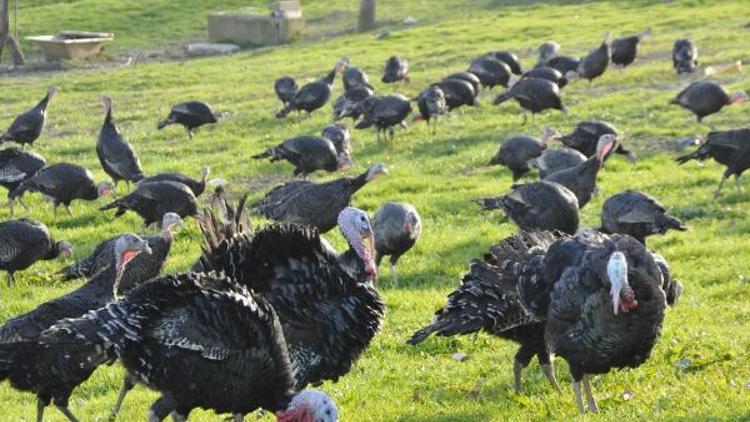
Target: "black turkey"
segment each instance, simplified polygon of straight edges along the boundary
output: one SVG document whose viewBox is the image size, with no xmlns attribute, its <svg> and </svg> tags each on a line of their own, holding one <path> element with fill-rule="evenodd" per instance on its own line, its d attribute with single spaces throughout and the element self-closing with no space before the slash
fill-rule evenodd
<svg viewBox="0 0 750 422">
<path fill-rule="evenodd" d="M 595 79 L 602 75 L 606 70 L 609 64 L 611 54 L 610 41 L 610 37 L 611 33 L 607 31 L 601 44 L 598 48 L 593 50 L 586 56 L 581 59 L 579 66 L 576 72 L 580 78 L 588 79 L 590 86 L 594 78 Z"/>
<path fill-rule="evenodd" d="M 471 64 L 467 71 L 476 75 L 479 79 L 483 88 L 491 89 L 495 86 L 501 85 L 499 86 L 507 87 L 512 73 L 510 68 L 506 63 L 491 57 L 482 57 L 474 60 Z"/>
<path fill-rule="evenodd" d="M 169 125 L 176 124 L 182 125 L 187 130 L 189 138 L 192 138 L 196 130 L 203 125 L 217 123 L 220 113 L 214 112 L 207 103 L 199 101 L 190 101 L 177 104 L 173 106 L 168 117 L 160 122 L 156 128 L 161 129 Z"/>
<path fill-rule="evenodd" d="M 37 220 L 23 219 L 0 222 L 0 269 L 7 272 L 7 283 L 10 288 L 15 282 L 14 273 L 28 268 L 40 260 L 51 260 L 61 256 L 69 258 L 72 254 L 72 246 L 67 240 L 55 241 L 47 226 Z"/>
<path fill-rule="evenodd" d="M 105 119 L 100 132 L 96 146 L 96 150 L 98 157 L 103 169 L 112 179 L 116 188 L 119 181 L 124 180 L 129 185 L 130 182 L 137 182 L 144 177 L 139 158 L 134 151 L 132 147 L 122 136 L 112 118 L 112 102 L 110 98 L 106 96 L 102 96 L 101 101 L 105 111 Z"/>
<path fill-rule="evenodd" d="M 675 98 L 670 101 L 670 104 L 675 104 L 692 112 L 696 117 L 698 126 L 705 117 L 718 112 L 725 106 L 739 104 L 748 100 L 748 96 L 743 90 L 730 95 L 719 83 L 713 81 L 701 80 L 692 83 L 678 94 Z"/>
<path fill-rule="evenodd" d="M 475 96 L 479 94 L 481 86 L 481 82 L 479 78 L 474 74 L 470 72 L 458 72 L 452 74 L 448 76 L 443 79 L 444 81 L 449 80 L 455 79 L 462 80 L 467 82 L 471 85 L 474 90 Z"/>
<path fill-rule="evenodd" d="M 295 95 L 298 89 L 298 86 L 295 80 L 291 77 L 287 76 L 283 76 L 274 82 L 274 90 L 278 98 L 282 103 L 285 108 L 289 102 L 291 102 Z"/>
<path fill-rule="evenodd" d="M 206 187 L 206 180 L 210 172 L 210 167 L 203 167 L 201 174 L 202 176 L 200 180 L 196 180 L 178 172 L 168 172 L 160 173 L 143 178 L 139 183 L 145 183 L 167 181 L 171 181 L 181 183 L 189 187 L 197 198 L 202 195 Z"/>
<path fill-rule="evenodd" d="M 307 84 L 301 87 L 288 102 L 276 115 L 277 118 L 283 118 L 293 111 L 304 112 L 310 113 L 324 106 L 329 99 L 332 92 L 333 84 L 336 76 L 342 72 L 347 66 L 345 61 L 340 61 L 335 66 L 333 70 L 325 77 L 321 79 Z"/>
<path fill-rule="evenodd" d="M 343 73 L 342 78 L 344 88 L 345 92 L 355 88 L 364 87 L 373 90 L 373 86 L 369 83 L 369 78 L 366 73 L 362 70 L 356 67 L 348 66 Z"/>
<path fill-rule="evenodd" d="M 527 120 L 526 111 L 530 112 L 533 118 L 536 114 L 548 109 L 557 109 L 567 116 L 568 112 L 568 108 L 562 102 L 558 85 L 546 79 L 534 78 L 523 78 L 509 88 L 495 99 L 493 103 L 497 105 L 511 99 L 515 99 L 523 109 L 524 125 Z"/>
<path fill-rule="evenodd" d="M 556 84 L 560 89 L 567 85 L 568 81 L 567 77 L 563 76 L 561 72 L 556 69 L 550 67 L 542 66 L 540 67 L 536 67 L 528 71 L 522 75 L 522 78 L 537 78 L 546 79 Z"/>
<path fill-rule="evenodd" d="M 688 229 L 681 220 L 667 214 L 665 207 L 655 198 L 647 194 L 631 190 L 626 190 L 610 197 L 604 202 L 601 216 L 603 232 L 610 233 L 627 234 L 645 244 L 646 237 L 656 234 L 663 234 L 671 229 L 683 231 Z"/>
<path fill-rule="evenodd" d="M 598 142 L 602 135 L 607 134 L 619 135 L 619 130 L 610 123 L 603 121 L 590 120 L 579 122 L 573 132 L 569 134 L 560 136 L 561 142 L 566 146 L 582 153 L 587 157 L 591 157 L 596 154 Z M 637 157 L 634 153 L 627 149 L 620 143 L 618 143 L 614 153 L 626 156 L 630 162 L 635 162 Z"/>
<path fill-rule="evenodd" d="M 0 134 L 0 143 L 5 142 L 15 142 L 21 144 L 24 148 L 26 144 L 30 145 L 38 139 L 44 127 L 46 119 L 46 113 L 49 102 L 55 95 L 57 91 L 57 87 L 51 87 L 48 91 L 47 95 L 33 108 L 16 117 L 9 128 L 2 134 Z"/>
<path fill-rule="evenodd" d="M 91 362 L 83 362 L 73 368 L 75 376 L 65 376 L 58 370 L 50 370 L 42 358 L 43 354 L 50 353 L 49 347 L 39 342 L 45 331 L 64 318 L 75 318 L 104 306 L 115 299 L 115 295 L 126 293 L 119 288 L 119 278 L 128 262 L 141 252 L 150 253 L 147 243 L 136 235 L 130 234 L 121 237 L 115 245 L 117 262 L 95 276 L 84 285 L 68 294 L 46 302 L 29 312 L 9 320 L 0 329 L 0 381 L 8 379 L 12 387 L 19 390 L 34 392 L 37 396 L 37 421 L 43 420 L 44 408 L 52 402 L 70 421 L 78 421 L 68 407 L 69 398 L 73 390 L 93 373 L 97 366 Z M 74 355 L 57 354 L 52 351 L 54 360 L 59 364 L 58 368 L 68 368 Z"/>
<path fill-rule="evenodd" d="M 650 28 L 637 35 L 620 38 L 615 39 L 612 43 L 611 48 L 611 58 L 613 65 L 625 67 L 633 63 L 637 55 L 639 43 L 653 34 Z"/>
<path fill-rule="evenodd" d="M 442 90 L 445 96 L 446 104 L 449 112 L 464 105 L 473 106 L 478 106 L 479 102 L 477 97 L 479 92 L 474 89 L 472 84 L 463 79 L 455 78 L 447 79 L 434 84 Z"/>
<path fill-rule="evenodd" d="M 530 171 L 533 160 L 540 156 L 547 148 L 547 144 L 549 140 L 555 138 L 556 132 L 549 129 L 544 129 L 541 140 L 527 135 L 518 135 L 504 140 L 497 152 L 487 164 L 505 166 L 511 170 L 514 182 L 525 174 Z"/>
<path fill-rule="evenodd" d="M 319 184 L 301 180 L 289 182 L 275 187 L 260 200 L 253 204 L 253 211 L 257 214 L 279 222 L 294 223 L 313 227 L 324 233 L 330 230 L 336 226 L 339 213 L 345 208 L 350 205 L 352 196 L 367 183 L 386 173 L 387 169 L 384 164 L 375 164 L 359 176 L 342 178 Z"/>
<path fill-rule="evenodd" d="M 547 378 L 556 390 L 560 391 L 553 367 L 552 356 L 545 345 L 543 319 L 537 320 L 525 313 L 516 288 L 525 280 L 539 272 L 534 266 L 541 264 L 546 250 L 561 236 L 547 232 L 522 232 L 493 246 L 481 259 L 472 260 L 469 270 L 463 277 L 460 287 L 448 295 L 445 306 L 437 311 L 430 325 L 414 333 L 408 343 L 414 345 L 421 343 L 431 335 L 446 336 L 462 335 L 483 331 L 491 335 L 510 340 L 520 344 L 514 359 L 514 390 L 520 394 L 522 386 L 521 373 L 535 355 Z"/>
<path fill-rule="evenodd" d="M 332 105 L 333 109 L 333 120 L 340 120 L 347 117 L 352 118 L 355 122 L 362 114 L 362 104 L 365 99 L 375 94 L 372 89 L 365 86 L 357 86 L 347 90 L 334 100 Z"/>
<path fill-rule="evenodd" d="M 427 123 L 427 131 L 430 135 L 430 128 L 433 127 L 433 134 L 437 129 L 437 121 L 438 117 L 447 113 L 448 111 L 448 107 L 445 94 L 441 88 L 436 85 L 432 85 L 421 92 L 417 98 L 416 101 L 420 116 L 414 118 L 417 120 L 425 120 Z"/>
<path fill-rule="evenodd" d="M 375 239 L 376 259 L 376 265 L 379 266 L 383 256 L 390 256 L 390 265 L 394 284 L 398 287 L 398 279 L 396 269 L 397 263 L 401 256 L 407 252 L 415 245 L 419 238 L 422 230 L 421 218 L 413 205 L 405 203 L 386 202 L 377 209 L 372 220 L 372 225 Z"/>
<path fill-rule="evenodd" d="M 44 347 L 36 356 L 41 368 L 72 384 L 88 375 L 86 370 L 119 359 L 128 372 L 128 378 L 162 393 L 149 409 L 149 421 L 161 421 L 171 414 L 174 420 L 185 421 L 194 408 L 211 409 L 218 413 L 231 413 L 236 421 L 259 408 L 275 412 L 279 422 L 306 421 L 336 422 L 338 414 L 334 402 L 319 390 L 299 391 L 295 386 L 297 369 L 277 313 L 268 301 L 223 275 L 186 273 L 159 278 L 133 291 L 125 298 L 81 317 L 62 321 L 43 333 L 39 343 Z M 196 385 L 213 385 L 217 388 L 195 389 Z M 124 389 L 116 406 L 121 405 Z"/>
<path fill-rule="evenodd" d="M 571 148 L 563 147 L 561 148 L 547 149 L 538 157 L 530 162 L 533 166 L 539 169 L 539 174 L 541 180 L 547 176 L 556 172 L 577 166 L 587 160 L 587 157 L 580 152 Z"/>
<path fill-rule="evenodd" d="M 673 65 L 678 75 L 684 73 L 693 73 L 696 69 L 698 65 L 698 49 L 694 42 L 688 39 L 677 39 L 674 44 L 672 54 Z"/>
<path fill-rule="evenodd" d="M 305 177 L 309 174 L 319 170 L 324 170 L 328 172 L 334 172 L 338 170 L 345 170 L 351 166 L 350 158 L 345 155 L 339 155 L 334 145 L 329 139 L 321 137 L 304 135 L 288 139 L 277 145 L 251 157 L 255 159 L 262 159 L 269 158 L 271 162 L 286 160 L 295 166 L 293 175 Z"/>
<path fill-rule="evenodd" d="M 561 48 L 559 44 L 553 41 L 549 41 L 540 45 L 537 51 L 538 53 L 538 59 L 536 67 L 541 67 L 548 66 L 547 63 L 552 59 L 560 55 Z"/>
<path fill-rule="evenodd" d="M 355 129 L 365 129 L 373 126 L 376 128 L 377 140 L 381 141 L 381 132 L 386 140 L 394 138 L 394 126 L 406 127 L 405 120 L 412 111 L 411 103 L 405 96 L 398 94 L 393 95 L 375 96 L 369 97 L 363 101 L 362 105 L 363 115 L 362 119 L 355 125 Z"/>
<path fill-rule="evenodd" d="M 10 193 L 14 190 L 24 181 L 32 177 L 39 171 L 46 166 L 46 160 L 38 154 L 15 147 L 11 147 L 0 150 L 0 185 L 8 189 L 9 206 L 11 218 L 14 216 L 14 202 L 11 198 Z M 21 205 L 28 210 L 28 208 L 21 201 Z"/>
<path fill-rule="evenodd" d="M 409 65 L 407 59 L 401 56 L 391 56 L 386 62 L 382 78 L 382 82 L 387 83 L 392 83 L 405 81 L 406 82 L 410 82 L 409 71 Z"/>
<path fill-rule="evenodd" d="M 483 210 L 502 209 L 508 217 L 522 230 L 557 230 L 571 234 L 577 231 L 580 222 L 578 202 L 575 194 L 565 187 L 556 183 L 547 181 L 541 181 L 527 184 L 514 185 L 511 192 L 501 197 L 481 199 L 477 202 Z"/>
<path fill-rule="evenodd" d="M 598 406 L 594 398 L 589 379 L 590 375 L 606 373 L 615 368 L 636 368 L 647 360 L 659 336 L 666 306 L 666 298 L 661 286 L 663 279 L 660 268 L 643 244 L 627 235 L 587 235 L 555 243 L 547 252 L 542 282 L 529 283 L 528 290 L 519 287 L 521 299 L 528 298 L 524 307 L 540 318 L 546 316 L 545 337 L 549 351 L 567 360 L 573 380 L 576 402 L 581 413 L 586 411 L 580 388 L 583 382 L 589 411 L 598 412 Z"/>
<path fill-rule="evenodd" d="M 351 135 L 347 126 L 342 123 L 332 123 L 324 128 L 321 134 L 322 137 L 331 140 L 340 159 L 351 166 L 353 157 L 353 147 L 351 143 Z"/>
<path fill-rule="evenodd" d="M 157 277 L 167 260 L 173 241 L 173 232 L 176 226 L 182 224 L 181 218 L 176 213 L 166 213 L 162 221 L 162 233 L 158 235 L 145 237 L 151 250 L 151 254 L 139 254 L 125 269 L 119 284 L 123 290 L 128 290 L 142 281 Z M 78 278 L 90 278 L 112 265 L 116 260 L 115 246 L 118 239 L 125 235 L 120 235 L 108 239 L 98 244 L 94 250 L 89 256 L 66 267 L 59 271 L 65 280 L 70 280 Z"/>
<path fill-rule="evenodd" d="M 719 185 L 715 193 L 716 198 L 720 195 L 723 185 L 727 178 L 733 175 L 735 176 L 735 183 L 739 187 L 741 174 L 750 167 L 750 128 L 739 129 L 726 131 L 713 131 L 709 133 L 705 141 L 694 152 L 679 157 L 675 159 L 679 164 L 683 164 L 688 161 L 692 160 L 703 161 L 710 158 L 727 167 L 723 174 Z"/>
<path fill-rule="evenodd" d="M 115 187 L 111 181 L 103 181 L 96 185 L 90 171 L 78 165 L 66 163 L 61 163 L 48 166 L 39 171 L 32 177 L 24 181 L 15 189 L 9 192 L 9 197 L 11 201 L 19 200 L 27 192 L 39 192 L 54 203 L 54 214 L 57 215 L 57 209 L 61 204 L 69 214 L 73 215 L 69 207 L 72 201 L 78 199 L 90 201 L 109 195 Z"/>
<path fill-rule="evenodd" d="M 184 184 L 171 181 L 162 181 L 160 182 L 139 183 L 131 193 L 99 209 L 103 210 L 116 209 L 114 217 L 118 217 L 130 210 L 138 214 L 144 221 L 144 228 L 153 224 L 162 222 L 165 214 L 172 212 L 183 218 L 189 216 L 200 217 L 197 208 L 197 200 L 191 189 Z"/>
<path fill-rule="evenodd" d="M 614 149 L 616 142 L 616 135 L 610 134 L 605 134 L 600 137 L 597 147 L 596 154 L 577 166 L 563 170 L 547 175 L 543 180 L 554 182 L 566 187 L 575 194 L 578 201 L 579 208 L 583 208 L 589 201 L 596 188 L 596 181 L 598 173 L 602 166 L 606 157 Z"/>
<path fill-rule="evenodd" d="M 579 68 L 581 63 L 581 59 L 567 56 L 557 56 L 550 59 L 546 62 L 546 66 L 558 70 L 562 74 L 566 76 L 573 74 L 577 74 Z"/>
<path fill-rule="evenodd" d="M 522 75 L 523 71 L 521 66 L 520 61 L 517 55 L 511 52 L 503 51 L 495 51 L 487 54 L 487 56 L 494 58 L 508 65 L 513 74 Z"/>
</svg>

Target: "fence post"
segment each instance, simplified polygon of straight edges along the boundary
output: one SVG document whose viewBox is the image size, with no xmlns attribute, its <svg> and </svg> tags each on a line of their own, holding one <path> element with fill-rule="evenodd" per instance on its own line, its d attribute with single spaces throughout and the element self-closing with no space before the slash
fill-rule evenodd
<svg viewBox="0 0 750 422">
<path fill-rule="evenodd" d="M 376 0 L 360 0 L 359 27 L 359 31 L 365 31 L 371 29 L 375 27 L 376 7 Z"/>
</svg>

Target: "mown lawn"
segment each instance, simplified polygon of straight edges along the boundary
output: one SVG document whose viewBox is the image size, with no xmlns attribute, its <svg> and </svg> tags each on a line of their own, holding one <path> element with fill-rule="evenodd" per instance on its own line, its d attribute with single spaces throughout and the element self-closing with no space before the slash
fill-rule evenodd
<svg viewBox="0 0 750 422">
<path fill-rule="evenodd" d="M 599 118 L 613 122 L 640 155 L 634 167 L 619 156 L 609 161 L 600 175 L 601 194 L 582 210 L 584 225 L 596 227 L 605 197 L 630 187 L 652 193 L 691 226 L 690 231 L 653 239 L 649 245 L 665 256 L 687 289 L 678 307 L 668 311 L 661 337 L 650 360 L 639 369 L 600 376 L 593 382 L 604 420 L 750 420 L 750 391 L 748 279 L 750 275 L 750 194 L 728 183 L 719 201 L 711 196 L 723 169 L 715 164 L 676 166 L 673 140 L 696 133 L 691 115 L 666 102 L 698 75 L 676 78 L 669 59 L 673 40 L 687 35 L 698 43 L 704 65 L 750 59 L 746 1 L 628 2 L 518 6 L 502 1 L 382 2 L 390 34 L 381 40 L 372 32 L 218 58 L 137 65 L 133 67 L 34 74 L 0 79 L 0 128 L 39 99 L 51 84 L 62 89 L 50 107 L 48 128 L 36 145 L 49 162 L 72 161 L 86 166 L 103 178 L 93 147 L 103 116 L 97 98 L 104 93 L 112 96 L 118 125 L 137 150 L 147 174 L 171 169 L 197 176 L 204 165 L 211 165 L 212 177 L 227 179 L 234 194 L 250 191 L 254 199 L 291 174 L 291 166 L 254 161 L 249 156 L 294 134 L 317 134 L 331 118 L 328 107 L 301 121 L 273 119 L 278 105 L 271 86 L 275 78 L 288 74 L 303 82 L 323 75 L 344 55 L 368 72 L 379 91 L 415 95 L 428 83 L 467 67 L 471 58 L 490 50 L 509 49 L 518 53 L 527 68 L 535 62 L 535 48 L 542 42 L 555 38 L 566 53 L 578 55 L 597 45 L 606 29 L 618 35 L 636 33 L 650 26 L 655 36 L 642 45 L 640 60 L 625 71 L 610 70 L 590 88 L 580 81 L 563 90 L 571 118 L 548 112 L 525 127 L 516 104 L 490 105 L 495 92 L 484 95 L 481 108 L 462 110 L 441 122 L 438 135 L 428 139 L 423 124 L 413 125 L 388 144 L 376 144 L 374 132 L 354 131 L 356 174 L 376 162 L 385 162 L 392 172 L 358 192 L 354 204 L 371 212 L 386 200 L 410 201 L 420 210 L 425 228 L 420 244 L 400 261 L 401 288 L 394 289 L 385 264 L 379 285 L 389 307 L 384 328 L 348 377 L 321 386 L 336 399 L 344 421 L 567 420 L 578 417 L 565 361 L 556 362 L 564 393 L 558 396 L 549 386 L 534 361 L 525 374 L 523 395 L 511 392 L 513 344 L 485 336 L 431 339 L 414 349 L 403 342 L 427 322 L 466 270 L 468 261 L 516 229 L 498 215 L 479 212 L 472 199 L 506 192 L 512 183 L 508 171 L 483 167 L 502 139 L 516 133 L 539 134 L 545 125 L 567 133 L 580 119 Z M 65 2 L 21 1 L 29 33 L 79 26 L 94 30 L 116 30 L 121 48 L 139 48 L 197 37 L 203 30 L 203 11 L 240 6 L 247 2 L 169 2 L 72 0 Z M 74 216 L 52 220 L 51 206 L 35 195 L 26 197 L 33 210 L 25 215 L 47 222 L 56 236 L 74 242 L 77 258 L 87 255 L 99 241 L 116 233 L 140 229 L 140 220 L 131 214 L 116 220 L 96 209 L 103 203 L 74 203 Z M 66 263 L 59 261 L 40 264 L 17 276 L 18 284 L 11 290 L 0 284 L 0 320 L 5 320 L 81 285 L 56 281 L 52 273 Z M 122 370 L 116 365 L 101 369 L 73 394 L 71 409 L 84 420 L 105 420 L 120 386 Z M 200 98 L 229 115 L 218 125 L 203 129 L 192 141 L 176 126 L 157 132 L 155 126 L 174 102 Z M 197 258 L 201 237 L 192 220 L 179 233 L 166 271 L 183 271 Z M 34 420 L 35 397 L 0 385 L 1 420 Z M 385 87 L 378 81 L 384 60 L 395 53 L 407 56 L 412 64 L 412 83 L 404 88 Z M 155 394 L 140 386 L 128 397 L 119 420 L 143 420 Z M 721 130 L 750 124 L 749 106 L 738 106 L 705 120 Z M 321 17 L 352 2 L 304 2 L 309 17 Z M 718 75 L 729 90 L 750 89 L 744 74 Z M 420 19 L 421 25 L 406 28 L 395 23 L 410 15 Z M 219 420 L 210 412 L 194 412 L 192 420 Z M 340 248 L 344 243 L 338 232 L 328 235 Z M 48 410 L 47 420 L 63 420 L 59 412 Z M 470 356 L 465 362 L 451 359 L 458 351 Z"/>
</svg>

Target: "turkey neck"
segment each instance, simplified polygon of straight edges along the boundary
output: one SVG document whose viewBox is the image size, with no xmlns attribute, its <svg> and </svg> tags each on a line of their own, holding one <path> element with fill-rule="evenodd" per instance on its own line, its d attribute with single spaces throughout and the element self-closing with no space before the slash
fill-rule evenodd
<svg viewBox="0 0 750 422">
<path fill-rule="evenodd" d="M 61 251 L 59 247 L 59 244 L 53 240 L 51 240 L 50 243 L 50 247 L 48 252 L 43 258 L 43 260 L 51 260 L 56 258 L 60 256 Z"/>
<path fill-rule="evenodd" d="M 336 69 L 334 68 L 323 80 L 323 82 L 329 86 L 332 86 L 336 75 Z"/>
<path fill-rule="evenodd" d="M 362 281 L 364 278 L 364 266 L 361 259 L 357 253 L 351 245 L 349 245 L 349 249 L 343 253 L 339 255 L 339 260 L 345 270 L 351 277 L 357 281 Z"/>
<path fill-rule="evenodd" d="M 50 97 L 48 93 L 36 106 L 35 108 L 41 111 L 45 111 L 47 106 L 50 99 Z"/>
<path fill-rule="evenodd" d="M 349 179 L 349 183 L 351 188 L 351 192 L 354 193 L 363 187 L 368 181 L 367 182 L 367 178 L 369 171 L 370 170 L 366 171 L 360 175 L 352 179 Z"/>
</svg>

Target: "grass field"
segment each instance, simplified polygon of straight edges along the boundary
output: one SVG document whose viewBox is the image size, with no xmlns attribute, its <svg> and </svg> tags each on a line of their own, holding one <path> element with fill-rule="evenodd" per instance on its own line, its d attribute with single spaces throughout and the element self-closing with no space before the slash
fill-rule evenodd
<svg viewBox="0 0 750 422">
<path fill-rule="evenodd" d="M 650 26 L 655 36 L 643 44 L 638 62 L 623 72 L 611 69 L 590 88 L 580 81 L 564 89 L 564 100 L 572 111 L 569 119 L 551 112 L 524 127 L 516 104 L 490 105 L 493 94 L 484 96 L 481 108 L 462 110 L 440 123 L 438 135 L 428 139 L 423 125 L 413 125 L 388 144 L 376 144 L 374 132 L 354 131 L 356 165 L 351 174 L 363 171 L 370 163 L 386 162 L 392 173 L 363 188 L 355 197 L 355 205 L 371 212 L 385 200 L 411 201 L 420 211 L 425 229 L 419 244 L 400 261 L 401 288 L 394 289 L 385 264 L 378 283 L 389 307 L 385 327 L 347 377 L 321 386 L 337 401 L 343 421 L 453 421 L 578 419 L 565 361 L 558 359 L 556 369 L 563 388 L 561 396 L 551 389 L 534 361 L 525 373 L 523 395 L 511 389 L 514 345 L 485 335 L 432 339 L 415 348 L 403 343 L 413 331 L 423 326 L 457 284 L 469 261 L 516 229 L 498 215 L 479 212 L 472 199 L 507 192 L 512 180 L 506 170 L 482 167 L 506 136 L 523 132 L 538 135 L 545 125 L 567 133 L 580 119 L 599 118 L 613 122 L 640 156 L 634 167 L 618 156 L 608 162 L 599 177 L 601 193 L 582 210 L 583 225 L 598 227 L 601 206 L 605 198 L 629 187 L 652 193 L 690 225 L 690 231 L 653 239 L 649 246 L 665 256 L 687 289 L 678 307 L 668 310 L 662 336 L 648 362 L 638 369 L 595 377 L 594 388 L 602 409 L 600 420 L 750 420 L 750 389 L 748 280 L 750 276 L 750 194 L 727 183 L 724 196 L 715 201 L 712 195 L 723 168 L 715 164 L 676 166 L 673 140 L 696 133 L 694 121 L 687 112 L 666 104 L 692 77 L 675 77 L 669 56 L 674 39 L 689 36 L 699 44 L 702 64 L 719 64 L 750 59 L 750 32 L 746 1 L 626 2 L 521 6 L 502 1 L 455 0 L 447 1 L 380 1 L 391 34 L 379 40 L 375 32 L 283 46 L 269 51 L 198 60 L 142 64 L 133 67 L 30 74 L 0 79 L 0 127 L 7 126 L 15 115 L 37 102 L 51 84 L 62 89 L 49 109 L 48 127 L 36 145 L 50 163 L 66 161 L 82 164 L 104 178 L 93 148 L 103 116 L 97 97 L 110 94 L 120 129 L 138 151 L 147 174 L 173 169 L 198 177 L 201 167 L 211 165 L 212 176 L 227 179 L 234 194 L 250 191 L 253 200 L 291 175 L 292 166 L 254 161 L 249 156 L 294 134 L 317 134 L 330 120 L 329 106 L 302 121 L 273 119 L 278 103 L 272 89 L 273 79 L 288 74 L 303 82 L 322 76 L 344 55 L 368 72 L 381 93 L 395 90 L 378 83 L 384 60 L 395 52 L 407 56 L 412 64 L 412 83 L 399 91 L 413 96 L 430 82 L 467 67 L 471 58 L 490 50 L 507 49 L 517 52 L 527 68 L 534 64 L 536 46 L 552 38 L 559 42 L 567 54 L 580 55 L 598 44 L 607 29 L 618 35 L 636 33 Z M 36 0 L 23 3 L 24 34 L 77 26 L 82 29 L 119 31 L 117 48 L 135 49 L 200 37 L 204 11 L 243 5 L 247 2 L 190 1 L 178 10 L 172 1 L 79 0 L 62 2 Z M 73 203 L 74 216 L 52 220 L 52 209 L 37 195 L 29 195 L 30 216 L 48 223 L 56 237 L 68 239 L 77 247 L 75 257 L 86 256 L 100 240 L 119 232 L 140 230 L 140 220 L 131 214 L 116 220 L 96 209 L 101 203 Z M 49 275 L 66 262 L 44 262 L 19 275 L 13 289 L 0 284 L 0 322 L 79 286 L 81 282 L 63 283 Z M 122 370 L 118 365 L 100 369 L 72 395 L 71 410 L 85 420 L 105 420 L 120 386 Z M 157 132 L 155 126 L 174 102 L 201 98 L 228 115 L 220 124 L 202 129 L 192 141 L 176 126 Z M 166 272 L 185 270 L 198 255 L 201 237 L 193 220 L 179 231 Z M 0 420 L 34 420 L 35 397 L 0 385 Z M 139 386 L 127 399 L 119 420 L 142 420 L 156 395 Z M 749 106 L 738 106 L 705 120 L 721 130 L 750 124 Z M 307 15 L 320 20 L 353 2 L 304 1 Z M 750 89 L 750 82 L 742 73 L 719 75 L 728 90 Z M 422 20 L 418 26 L 402 27 L 395 23 L 410 15 Z M 212 412 L 194 412 L 191 420 L 219 420 Z M 340 248 L 344 242 L 337 232 L 327 236 Z M 59 412 L 49 410 L 47 420 L 63 420 Z M 465 362 L 451 359 L 458 351 L 470 356 Z M 340 12 L 353 18 L 355 10 Z"/>
</svg>

